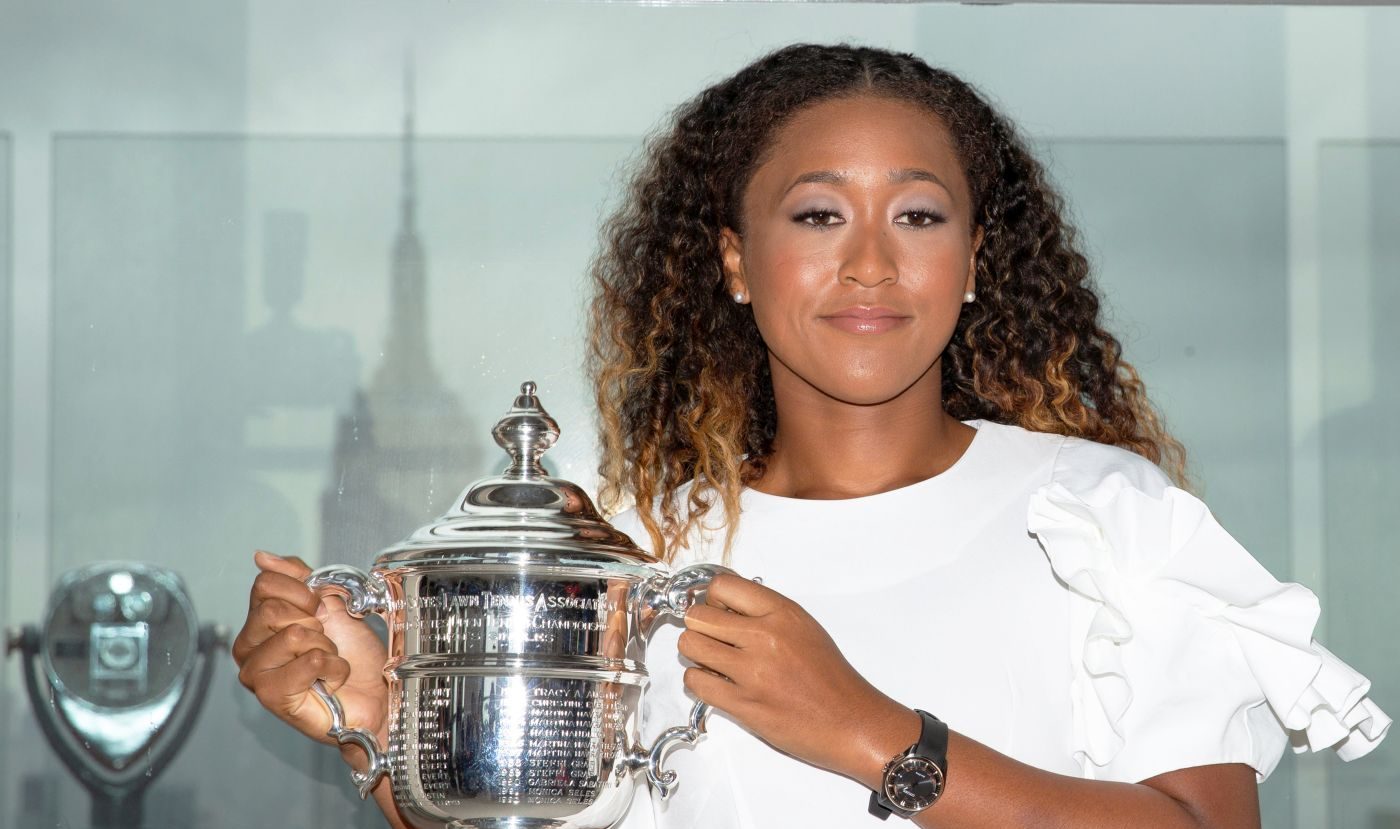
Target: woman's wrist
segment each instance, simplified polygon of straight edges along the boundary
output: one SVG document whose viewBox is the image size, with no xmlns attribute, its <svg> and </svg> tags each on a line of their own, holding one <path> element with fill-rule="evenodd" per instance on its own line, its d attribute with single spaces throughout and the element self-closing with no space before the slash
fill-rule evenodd
<svg viewBox="0 0 1400 829">
<path fill-rule="evenodd" d="M 881 786 L 885 765 L 918 741 L 922 726 L 919 715 L 913 710 L 881 695 L 879 701 L 870 705 L 866 712 L 857 714 L 851 723 L 852 727 L 844 742 L 845 749 L 839 760 L 841 767 L 833 770 L 873 790 Z"/>
</svg>

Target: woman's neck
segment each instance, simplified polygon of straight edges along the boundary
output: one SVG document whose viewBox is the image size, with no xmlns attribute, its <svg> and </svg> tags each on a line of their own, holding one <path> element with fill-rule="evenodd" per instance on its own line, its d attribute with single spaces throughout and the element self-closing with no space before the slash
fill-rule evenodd
<svg viewBox="0 0 1400 829">
<path fill-rule="evenodd" d="M 774 372 L 774 391 L 779 425 L 774 447 L 761 478 L 751 487 L 766 494 L 817 500 L 851 498 L 881 493 L 925 480 L 952 467 L 968 447 L 977 431 L 946 414 L 942 408 L 939 365 L 934 365 L 926 375 L 897 397 L 879 404 L 859 405 L 834 399 L 799 378 L 784 372 Z"/>
</svg>

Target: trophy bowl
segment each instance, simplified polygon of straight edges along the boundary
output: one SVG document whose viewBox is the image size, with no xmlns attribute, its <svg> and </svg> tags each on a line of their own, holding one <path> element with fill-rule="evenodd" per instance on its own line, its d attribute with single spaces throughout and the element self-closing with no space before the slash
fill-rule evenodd
<svg viewBox="0 0 1400 829">
<path fill-rule="evenodd" d="M 382 748 L 368 731 L 347 727 L 338 701 L 317 682 L 316 692 L 332 713 L 331 737 L 364 748 L 369 766 L 351 773 L 363 797 L 387 774 L 400 812 L 416 829 L 606 829 L 623 818 L 640 778 L 666 798 L 677 781 L 662 765 L 671 748 L 699 740 L 708 708 L 697 702 L 687 723 L 665 731 L 650 748 L 640 744 L 646 639 L 661 619 L 682 617 L 724 567 L 700 563 L 672 573 L 603 520 L 579 486 L 546 475 L 539 458 L 558 438 L 558 426 L 540 406 L 533 383 L 527 383 L 492 434 L 512 459 L 503 474 L 473 483 L 445 516 L 380 554 L 368 572 L 338 564 L 316 570 L 306 582 L 320 594 L 341 596 L 352 615 L 381 614 L 388 628 L 389 745 Z"/>
</svg>

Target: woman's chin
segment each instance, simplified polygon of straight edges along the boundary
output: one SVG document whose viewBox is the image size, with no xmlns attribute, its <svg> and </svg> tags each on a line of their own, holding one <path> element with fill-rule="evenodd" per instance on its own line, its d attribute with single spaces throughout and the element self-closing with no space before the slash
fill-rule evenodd
<svg viewBox="0 0 1400 829">
<path fill-rule="evenodd" d="M 922 400 L 926 398 L 929 405 L 937 405 L 936 390 L 920 388 L 927 384 L 919 382 L 927 376 L 926 372 L 922 375 L 908 377 L 906 382 L 891 381 L 892 374 L 883 373 L 872 376 L 851 376 L 811 385 L 825 396 L 837 402 L 853 406 L 873 407 L 905 400 Z"/>
<path fill-rule="evenodd" d="M 824 399 L 854 406 L 878 406 L 906 398 L 937 406 L 941 391 L 939 359 L 935 358 L 928 362 L 908 359 L 908 354 L 833 352 L 829 350 L 824 353 L 802 353 L 789 363 L 770 351 L 772 375 L 775 388 L 782 387 L 796 400 L 804 399 L 819 406 Z"/>
</svg>

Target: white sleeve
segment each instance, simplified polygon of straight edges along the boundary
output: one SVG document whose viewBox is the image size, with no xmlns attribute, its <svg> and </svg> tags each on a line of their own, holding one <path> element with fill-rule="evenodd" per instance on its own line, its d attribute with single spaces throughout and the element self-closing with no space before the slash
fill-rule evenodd
<svg viewBox="0 0 1400 829">
<path fill-rule="evenodd" d="M 1075 674 L 1072 690 L 1075 754 L 1088 778 L 1135 782 L 1172 770 L 1216 763 L 1242 762 L 1254 767 L 1261 782 L 1275 767 L 1288 744 L 1297 752 L 1333 748 L 1344 761 L 1365 755 L 1383 739 L 1391 721 L 1367 696 L 1371 683 L 1312 639 L 1319 610 L 1317 596 L 1300 584 L 1280 583 L 1219 525 L 1202 502 L 1169 482 L 1144 460 L 1138 468 L 1066 473 L 1032 495 L 1027 526 L 1040 542 L 1058 579 L 1072 592 L 1071 653 Z M 1125 463 L 1121 455 L 1112 455 L 1109 467 Z"/>
</svg>

